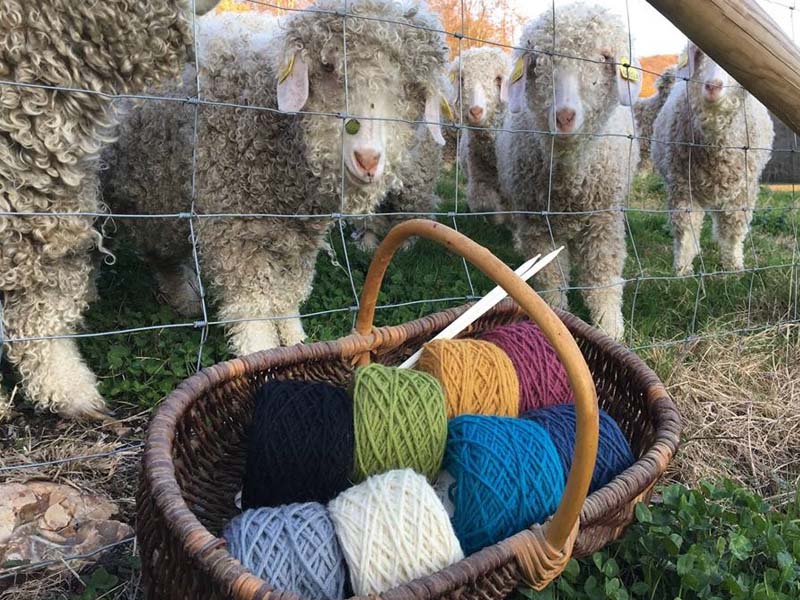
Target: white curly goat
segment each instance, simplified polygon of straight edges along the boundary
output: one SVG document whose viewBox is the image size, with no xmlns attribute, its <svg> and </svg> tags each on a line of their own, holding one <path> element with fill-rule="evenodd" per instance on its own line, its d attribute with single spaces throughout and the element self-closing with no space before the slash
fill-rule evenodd
<svg viewBox="0 0 800 600">
<path fill-rule="evenodd" d="M 495 145 L 498 128 L 502 125 L 505 112 L 505 102 L 500 98 L 508 73 L 508 57 L 501 49 L 492 47 L 479 47 L 463 51 L 460 56 L 453 61 L 450 72 L 450 79 L 455 85 L 457 95 L 453 97 L 453 103 L 460 112 L 461 122 L 467 126 L 463 131 L 459 150 L 461 163 L 464 167 L 467 180 L 467 200 L 472 212 L 490 212 L 503 210 L 499 187 Z"/>
<path fill-rule="evenodd" d="M 236 354 L 243 354 L 302 341 L 305 336 L 299 316 L 300 305 L 310 293 L 317 255 L 336 213 L 369 213 L 398 181 L 398 173 L 414 143 L 416 126 L 408 122 L 427 121 L 429 134 L 441 145 L 440 106 L 446 80 L 447 50 L 438 20 L 423 4 L 375 0 L 319 0 L 310 11 L 288 16 L 273 38 L 255 38 L 245 26 L 214 27 L 215 14 L 199 21 L 201 95 L 206 100 L 272 109 L 231 108 L 202 104 L 198 108 L 196 155 L 196 210 L 200 215 L 196 227 L 203 273 L 216 299 L 220 318 L 228 322 L 229 345 Z M 106 189 L 109 202 L 141 213 L 186 212 L 191 206 L 193 108 L 165 102 L 160 106 L 149 104 L 130 113 L 111 162 Z M 188 222 L 172 220 L 149 223 L 140 238 L 145 255 L 160 273 L 165 295 L 186 307 L 193 291 Z M 205 30 L 221 31 L 215 39 L 206 39 Z M 347 41 L 345 80 L 344 34 Z M 353 115 L 342 122 L 341 114 Z"/>
<path fill-rule="evenodd" d="M 566 289 L 570 280 L 570 258 L 577 268 L 577 278 L 592 319 L 599 327 L 618 340 L 623 335 L 622 300 L 622 274 L 626 256 L 625 229 L 622 209 L 639 159 L 639 147 L 633 136 L 633 117 L 629 106 L 637 99 L 641 83 L 641 72 L 625 67 L 630 55 L 628 34 L 620 19 L 604 7 L 573 3 L 544 14 L 526 25 L 512 61 L 513 67 L 507 90 L 509 109 L 497 141 L 498 171 L 504 200 L 513 210 L 532 211 L 534 215 L 514 217 L 515 243 L 526 257 L 552 248 L 553 244 L 566 246 L 557 263 L 541 271 L 537 282 L 546 300 L 559 307 L 567 307 Z"/>
<path fill-rule="evenodd" d="M 23 390 L 31 402 L 70 417 L 103 418 L 106 409 L 94 375 L 81 358 L 75 339 L 66 336 L 76 333 L 91 296 L 91 251 L 102 247 L 102 236 L 94 227 L 93 214 L 100 210 L 97 173 L 101 149 L 113 140 L 115 121 L 108 95 L 140 92 L 179 73 L 192 46 L 188 0 L 152 0 L 143 4 L 120 0 L 77 2 L 69 0 L 3 0 L 0 4 L 0 78 L 32 86 L 0 85 L 0 287 L 6 336 L 14 341 L 7 343 L 7 356 L 20 373 Z M 198 13 L 206 12 L 217 3 L 212 0 L 197 0 Z M 9 403 L 0 388 L 0 419 Z M 95 93 L 60 91 L 57 87 L 88 90 Z M 47 213 L 90 213 L 86 215 L 51 216 Z M 37 213 L 32 217 L 17 213 Z"/>
<path fill-rule="evenodd" d="M 678 69 L 677 80 L 655 122 L 651 152 L 654 164 L 666 182 L 674 251 L 674 269 L 679 275 L 693 274 L 693 262 L 700 250 L 699 242 L 705 213 L 709 211 L 712 221 L 714 238 L 719 246 L 722 268 L 726 270 L 741 270 L 744 266 L 743 247 L 757 200 L 760 176 L 769 159 L 774 135 L 773 124 L 765 107 L 735 81 L 697 46 L 689 42 Z"/>
</svg>

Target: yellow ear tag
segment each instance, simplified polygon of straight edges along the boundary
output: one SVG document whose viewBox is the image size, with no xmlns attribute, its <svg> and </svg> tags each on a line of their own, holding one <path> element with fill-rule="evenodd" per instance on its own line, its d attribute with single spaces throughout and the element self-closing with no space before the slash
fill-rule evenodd
<svg viewBox="0 0 800 600">
<path fill-rule="evenodd" d="M 455 120 L 453 112 L 451 107 L 448 101 L 442 96 L 440 108 L 441 112 L 445 115 L 448 120 L 453 121 Z"/>
<path fill-rule="evenodd" d="M 520 80 L 524 73 L 524 57 L 519 57 L 515 63 L 514 68 L 511 74 L 510 78 L 512 82 L 516 82 Z"/>
<path fill-rule="evenodd" d="M 283 83 L 289 76 L 292 72 L 294 66 L 295 60 L 295 55 L 296 54 L 292 53 L 289 58 L 286 62 L 280 74 L 278 79 L 278 83 Z"/>
<path fill-rule="evenodd" d="M 449 78 L 452 83 L 455 83 L 458 77 L 458 70 L 454 70 L 449 73 Z"/>
<path fill-rule="evenodd" d="M 680 54 L 680 55 L 678 63 L 678 67 L 681 68 L 685 67 L 688 63 L 688 54 L 684 52 Z"/>
<path fill-rule="evenodd" d="M 634 82 L 638 82 L 640 77 L 639 71 L 632 67 L 630 61 L 627 57 L 623 57 L 620 61 L 620 67 L 619 65 L 620 74 L 622 78 L 628 81 Z"/>
</svg>

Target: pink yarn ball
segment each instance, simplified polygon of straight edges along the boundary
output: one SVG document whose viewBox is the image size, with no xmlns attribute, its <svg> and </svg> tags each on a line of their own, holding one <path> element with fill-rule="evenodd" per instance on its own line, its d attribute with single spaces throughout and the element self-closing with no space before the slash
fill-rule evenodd
<svg viewBox="0 0 800 600">
<path fill-rule="evenodd" d="M 515 368 L 520 386 L 520 413 L 532 409 L 556 405 L 574 403 L 574 398 L 565 369 L 558 358 L 553 347 L 535 323 L 526 320 L 502 326 L 482 334 L 481 339 L 494 343 L 506 352 Z"/>
</svg>

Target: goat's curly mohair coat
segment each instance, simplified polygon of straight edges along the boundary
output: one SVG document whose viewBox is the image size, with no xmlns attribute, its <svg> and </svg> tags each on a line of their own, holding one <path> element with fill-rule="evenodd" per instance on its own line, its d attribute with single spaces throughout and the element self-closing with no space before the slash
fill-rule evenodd
<svg viewBox="0 0 800 600">
<path fill-rule="evenodd" d="M 613 337 L 620 338 L 624 330 L 622 315 L 622 272 L 626 256 L 623 208 L 632 177 L 639 163 L 639 145 L 633 138 L 633 117 L 629 108 L 620 106 L 617 90 L 617 62 L 629 53 L 629 38 L 622 21 L 607 8 L 572 3 L 555 11 L 557 45 L 553 48 L 553 12 L 549 11 L 526 25 L 519 44 L 529 55 L 525 109 L 516 113 L 509 111 L 497 139 L 498 172 L 504 200 L 515 210 L 555 213 L 514 218 L 514 241 L 519 251 L 526 256 L 551 250 L 554 244 L 567 246 L 556 261 L 537 276 L 537 283 L 547 301 L 564 309 L 567 305 L 566 289 L 569 283 L 570 259 L 576 264 L 579 283 L 593 322 Z M 549 120 L 553 107 L 553 69 L 567 69 L 577 74 L 583 117 L 582 129 L 574 135 L 551 135 Z M 603 60 L 602 52 L 607 53 L 610 60 Z M 515 60 L 523 54 L 517 49 Z M 580 61 L 570 57 L 589 58 Z"/>
<path fill-rule="evenodd" d="M 9 338 L 34 338 L 74 334 L 90 298 L 91 250 L 102 249 L 102 235 L 94 228 L 92 216 L 51 216 L 46 213 L 95 213 L 99 211 L 97 172 L 100 152 L 113 138 L 114 119 L 109 98 L 98 94 L 55 90 L 60 87 L 110 94 L 139 92 L 180 72 L 192 40 L 187 0 L 153 0 L 141 3 L 124 0 L 89 2 L 66 0 L 3 0 L 0 4 L 0 78 L 41 87 L 0 86 L 0 211 L 10 213 L 45 213 L 34 216 L 0 216 L 0 289 L 6 333 Z M 26 395 L 34 402 L 67 416 L 99 417 L 105 405 L 96 388 L 96 378 L 81 358 L 74 339 L 50 339 L 9 343 L 7 356 L 17 366 Z M 0 416 L 7 405 L 0 390 Z"/>
<path fill-rule="evenodd" d="M 676 66 L 670 66 L 663 71 L 655 82 L 656 94 L 638 101 L 634 104 L 634 111 L 636 122 L 636 132 L 640 148 L 640 169 L 650 171 L 653 165 L 650 155 L 651 139 L 653 135 L 653 128 L 655 120 L 669 95 L 675 80 Z"/>
<path fill-rule="evenodd" d="M 479 47 L 466 50 L 452 62 L 449 76 L 456 86 L 461 82 L 461 91 L 455 105 L 461 112 L 461 122 L 468 127 L 463 130 L 459 157 L 467 178 L 467 200 L 471 211 L 495 211 L 504 210 L 500 195 L 495 146 L 497 131 L 502 125 L 505 113 L 505 103 L 500 100 L 500 87 L 508 72 L 508 57 L 501 49 L 492 47 Z M 485 99 L 485 110 L 480 124 L 474 124 L 469 121 L 470 98 L 476 86 L 480 86 Z"/>
<path fill-rule="evenodd" d="M 711 212 L 713 236 L 719 246 L 721 265 L 724 270 L 740 270 L 744 267 L 743 246 L 756 204 L 761 174 L 770 157 L 774 134 L 773 124 L 766 108 L 743 88 L 732 81 L 721 100 L 713 104 L 704 101 L 701 73 L 711 60 L 691 43 L 688 52 L 696 52 L 696 66 L 690 81 L 677 81 L 655 121 L 651 152 L 653 163 L 666 182 L 674 248 L 674 268 L 678 274 L 684 275 L 693 273 L 693 261 L 699 252 L 699 241 L 706 209 Z"/>
<path fill-rule="evenodd" d="M 198 40 L 201 95 L 207 100 L 271 108 L 277 107 L 277 77 L 292 54 L 308 65 L 309 94 L 302 114 L 202 105 L 198 107 L 196 150 L 196 211 L 201 214 L 287 215 L 288 219 L 271 216 L 200 218 L 197 223 L 202 275 L 215 295 L 221 319 L 231 321 L 228 330 L 232 350 L 240 355 L 305 339 L 298 314 L 300 305 L 310 293 L 316 258 L 335 213 L 370 213 L 398 180 L 398 170 L 413 143 L 415 127 L 407 121 L 422 121 L 427 96 L 440 92 L 441 81 L 446 81 L 447 50 L 438 20 L 423 5 L 379 0 L 348 0 L 346 18 L 348 107 L 344 95 L 343 0 L 319 0 L 312 11 L 291 14 L 271 39 L 256 39 L 243 21 L 260 18 L 254 14 L 219 29 L 214 40 L 204 39 L 216 16 L 201 20 Z M 165 103 L 146 105 L 128 120 L 115 154 L 126 158 L 112 168 L 107 187 L 109 203 L 126 203 L 138 212 L 179 212 L 191 209 L 190 188 L 193 108 Z M 359 184 L 342 174 L 342 118 L 317 113 L 372 115 L 380 102 L 386 102 L 388 115 L 399 120 L 385 120 L 385 174 L 372 184 Z M 159 280 L 173 282 L 165 291 L 167 296 L 185 296 L 189 286 L 176 271 L 190 259 L 188 222 L 169 220 L 148 225 L 144 252 L 163 274 Z"/>
<path fill-rule="evenodd" d="M 549 10 L 526 25 L 518 44 L 530 58 L 527 68 L 526 108 L 516 113 L 509 111 L 497 139 L 498 171 L 504 200 L 515 210 L 550 212 L 555 214 L 514 217 L 515 243 L 522 254 L 532 256 L 562 244 L 566 246 L 559 259 L 539 274 L 537 283 L 547 301 L 557 306 L 567 307 L 565 290 L 569 282 L 571 258 L 577 268 L 578 282 L 594 323 L 613 337 L 620 338 L 624 330 L 622 315 L 622 274 L 626 256 L 624 219 L 622 210 L 639 158 L 639 147 L 633 135 L 633 118 L 630 108 L 620 106 L 616 80 L 617 63 L 629 53 L 629 36 L 620 19 L 609 10 L 598 6 L 573 4 L 555 9 L 557 45 L 553 48 L 553 11 Z M 572 135 L 551 135 L 549 122 L 553 101 L 552 75 L 554 68 L 572 70 L 577 76 L 584 118 L 580 131 Z M 517 49 L 512 64 L 524 53 Z"/>
</svg>

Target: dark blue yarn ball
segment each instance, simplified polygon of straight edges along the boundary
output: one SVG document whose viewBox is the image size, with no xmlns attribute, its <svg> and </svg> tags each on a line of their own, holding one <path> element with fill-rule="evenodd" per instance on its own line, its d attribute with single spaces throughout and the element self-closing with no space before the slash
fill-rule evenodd
<svg viewBox="0 0 800 600">
<path fill-rule="evenodd" d="M 484 547 L 498 542 L 535 523 L 540 523 L 555 512 L 563 494 L 565 478 L 556 448 L 544 428 L 532 421 L 506 417 L 471 415 L 462 415 L 449 421 L 448 436 L 443 467 L 451 474 L 455 481 L 450 487 L 449 494 L 454 506 L 452 521 L 457 536 L 465 553 L 470 554 Z"/>
<path fill-rule="evenodd" d="M 597 457 L 589 492 L 593 492 L 607 484 L 617 475 L 632 465 L 635 461 L 630 445 L 614 419 L 604 411 L 599 410 L 599 439 Z M 569 473 L 573 460 L 576 432 L 576 414 L 574 405 L 559 405 L 525 412 L 521 418 L 537 422 L 549 433 L 559 455 L 565 475 Z"/>
</svg>

